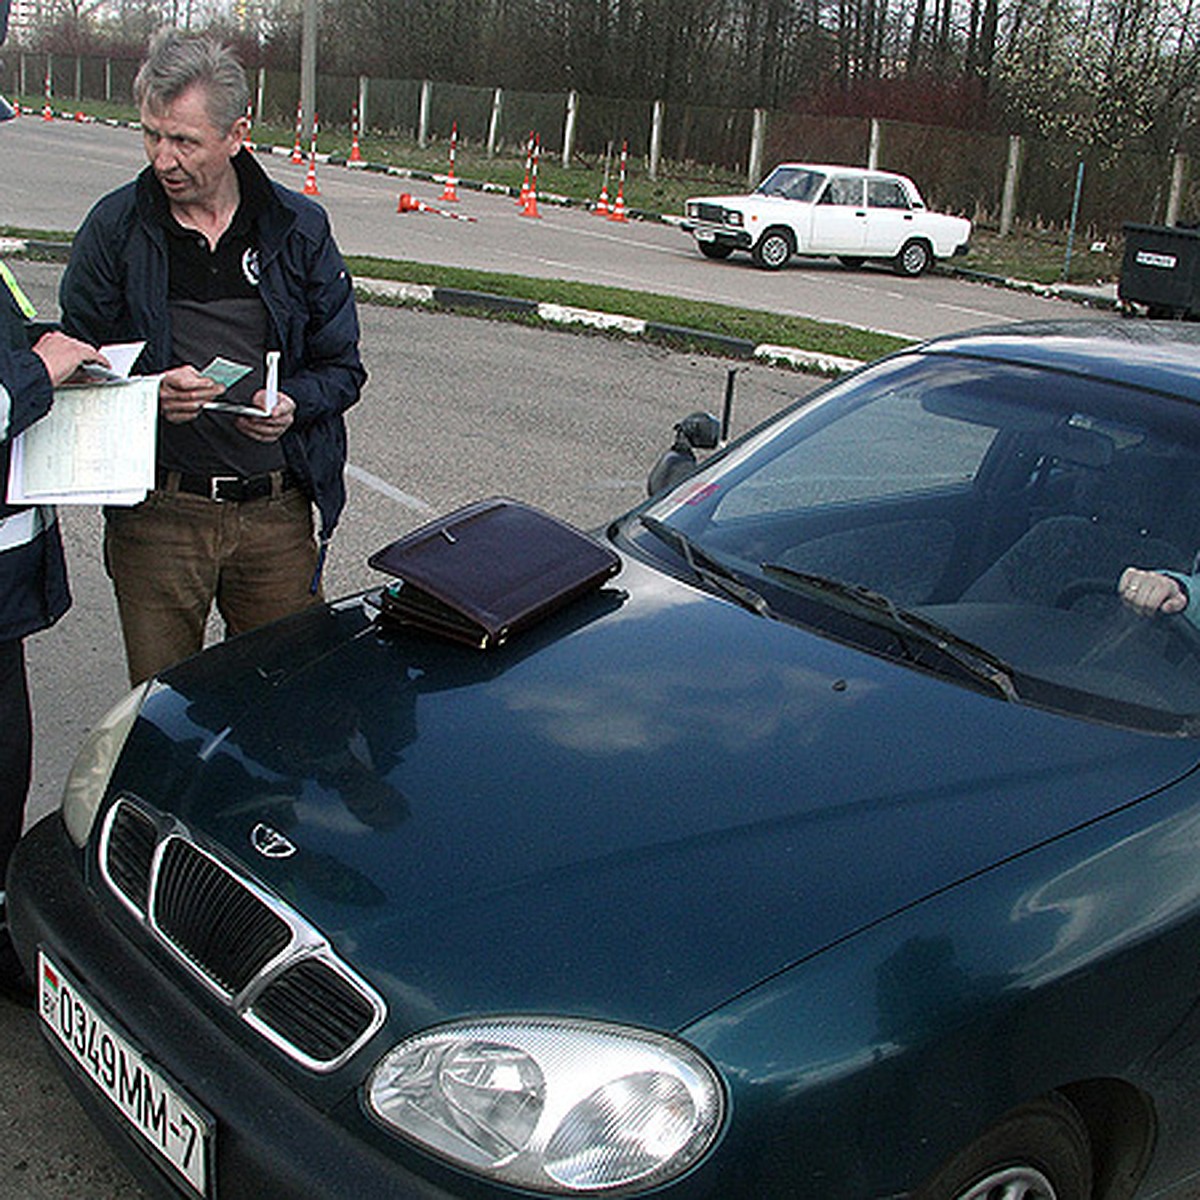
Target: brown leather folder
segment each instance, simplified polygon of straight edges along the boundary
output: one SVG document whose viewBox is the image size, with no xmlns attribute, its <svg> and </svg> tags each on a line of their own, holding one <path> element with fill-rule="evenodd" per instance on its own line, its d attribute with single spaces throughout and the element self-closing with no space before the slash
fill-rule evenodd
<svg viewBox="0 0 1200 1200">
<path fill-rule="evenodd" d="M 504 498 L 493 498 L 458 509 L 425 525 L 370 556 L 368 564 L 400 581 L 384 588 L 380 602 L 383 617 L 411 625 L 484 649 L 501 645 L 508 637 L 600 585 L 619 570 L 621 560 L 614 551 L 573 526 L 530 505 Z"/>
</svg>

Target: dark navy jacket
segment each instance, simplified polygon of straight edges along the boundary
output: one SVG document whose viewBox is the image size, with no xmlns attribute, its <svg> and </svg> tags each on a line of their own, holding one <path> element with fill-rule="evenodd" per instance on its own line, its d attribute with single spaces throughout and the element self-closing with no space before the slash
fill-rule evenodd
<svg viewBox="0 0 1200 1200">
<path fill-rule="evenodd" d="M 24 319 L 9 289 L 0 280 L 0 537 L 9 518 L 24 527 L 28 514 L 37 516 L 32 528 L 41 530 L 30 539 L 0 551 L 0 642 L 16 640 L 53 624 L 70 606 L 65 564 L 58 526 L 52 508 L 33 510 L 6 504 L 11 440 L 47 413 L 52 403 L 52 383 L 40 359 L 29 350 Z"/>
<path fill-rule="evenodd" d="M 281 353 L 279 388 L 296 402 L 296 419 L 280 441 L 288 464 L 318 506 L 323 539 L 331 535 L 345 502 L 346 433 L 343 414 L 358 398 L 366 376 L 358 350 L 359 328 L 352 285 L 322 207 L 270 180 L 245 149 L 233 161 L 241 179 L 253 172 L 274 198 L 259 218 L 260 294 L 269 314 L 270 336 Z M 166 231 L 152 213 L 151 188 L 159 186 L 147 167 L 137 179 L 104 197 L 92 209 L 75 238 L 72 254 L 59 290 L 65 331 L 96 345 L 145 339 L 147 344 L 136 366 L 143 373 L 161 372 L 172 366 Z"/>
</svg>

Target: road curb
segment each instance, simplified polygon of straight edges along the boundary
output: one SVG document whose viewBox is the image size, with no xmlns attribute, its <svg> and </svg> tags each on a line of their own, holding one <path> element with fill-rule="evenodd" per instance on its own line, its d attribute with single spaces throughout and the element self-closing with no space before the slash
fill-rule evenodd
<svg viewBox="0 0 1200 1200">
<path fill-rule="evenodd" d="M 545 302 L 538 302 L 473 291 L 356 276 L 355 285 L 357 296 L 366 303 L 400 303 L 458 310 L 480 310 L 492 313 L 508 313 L 535 318 L 551 325 L 582 326 L 602 332 L 611 332 L 670 345 L 699 346 L 724 356 L 763 362 L 823 374 L 841 374 L 863 365 L 860 360 L 787 346 L 755 343 L 748 340 L 689 327 L 649 321 L 624 315 L 585 309 Z"/>
</svg>

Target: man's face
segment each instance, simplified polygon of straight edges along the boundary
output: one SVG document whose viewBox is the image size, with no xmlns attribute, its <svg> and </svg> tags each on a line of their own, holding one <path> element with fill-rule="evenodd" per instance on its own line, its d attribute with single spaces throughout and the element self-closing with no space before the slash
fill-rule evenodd
<svg viewBox="0 0 1200 1200">
<path fill-rule="evenodd" d="M 222 132 L 212 124 L 206 108 L 206 95 L 203 87 L 195 86 L 182 93 L 162 110 L 153 112 L 146 104 L 142 105 L 140 117 L 147 157 L 171 204 L 201 205 L 213 202 L 227 183 L 233 169 L 231 160 L 241 146 L 246 123 L 240 118 L 228 132 Z"/>
</svg>

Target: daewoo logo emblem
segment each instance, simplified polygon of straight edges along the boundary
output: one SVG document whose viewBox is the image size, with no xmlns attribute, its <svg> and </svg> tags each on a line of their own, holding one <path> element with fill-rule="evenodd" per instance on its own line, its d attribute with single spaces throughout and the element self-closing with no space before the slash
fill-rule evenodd
<svg viewBox="0 0 1200 1200">
<path fill-rule="evenodd" d="M 297 848 L 286 836 L 267 824 L 260 822 L 253 827 L 250 836 L 250 841 L 255 850 L 265 857 L 273 859 L 289 858 L 297 852 Z"/>
</svg>

